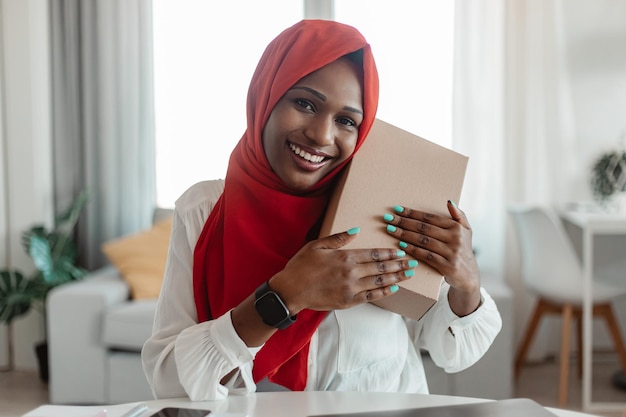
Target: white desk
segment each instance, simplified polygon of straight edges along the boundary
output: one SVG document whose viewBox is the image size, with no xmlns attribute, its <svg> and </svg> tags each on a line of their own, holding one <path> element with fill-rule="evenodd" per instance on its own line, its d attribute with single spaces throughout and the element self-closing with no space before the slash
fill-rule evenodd
<svg viewBox="0 0 626 417">
<path fill-rule="evenodd" d="M 250 417 L 304 417 L 334 413 L 350 413 L 408 409 L 487 401 L 483 399 L 435 395 L 387 393 L 347 392 L 330 392 L 264 392 L 243 396 L 229 396 L 226 400 L 207 402 L 192 402 L 187 399 L 175 399 L 147 401 L 148 409 L 140 417 L 147 417 L 164 407 L 177 407 L 207 409 L 217 413 L 233 413 L 233 415 L 246 415 Z M 61 406 L 42 406 L 28 413 L 27 417 L 92 417 L 103 408 L 109 409 L 107 417 L 119 417 L 137 403 L 114 406 L 65 407 Z M 591 415 L 552 408 L 546 408 L 559 417 L 588 417 Z"/>
<path fill-rule="evenodd" d="M 584 287 L 583 302 L 583 361 L 582 384 L 582 406 L 585 411 L 620 411 L 624 409 L 624 403 L 593 403 L 591 394 L 592 352 L 592 295 L 593 263 L 594 251 L 593 246 L 594 236 L 605 235 L 626 235 L 626 215 L 586 213 L 582 212 L 567 211 L 560 214 L 563 219 L 582 229 L 582 256 Z"/>
</svg>

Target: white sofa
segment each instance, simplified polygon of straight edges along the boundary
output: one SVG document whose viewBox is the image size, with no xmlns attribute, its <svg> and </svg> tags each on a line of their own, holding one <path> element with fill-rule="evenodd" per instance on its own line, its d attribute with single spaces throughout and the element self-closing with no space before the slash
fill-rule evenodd
<svg viewBox="0 0 626 417">
<path fill-rule="evenodd" d="M 111 404 L 153 399 L 148 383 L 143 373 L 140 355 L 141 347 L 151 332 L 156 300 L 129 300 L 129 288 L 114 267 L 110 266 L 90 274 L 86 279 L 70 283 L 56 288 L 48 295 L 49 401 L 55 404 Z"/>
<path fill-rule="evenodd" d="M 56 404 L 113 404 L 153 399 L 142 369 L 140 354 L 141 347 L 151 332 L 156 300 L 138 301 L 129 300 L 129 289 L 115 268 L 109 266 L 90 274 L 86 279 L 61 286 L 53 290 L 48 297 L 48 333 L 50 372 L 49 388 L 50 402 Z M 474 366 L 458 374 L 447 374 L 434 366 L 426 353 L 424 359 L 430 387 L 432 393 L 500 399 L 512 396 L 512 298 L 510 290 L 502 282 L 485 279 L 485 286 L 494 298 L 503 317 L 503 329 L 486 356 Z M 274 388 L 263 387 L 258 390 L 269 390 Z"/>
<path fill-rule="evenodd" d="M 57 287 L 50 292 L 47 299 L 48 348 L 49 360 L 49 397 L 53 404 L 110 404 L 154 399 L 142 369 L 140 354 L 143 344 L 151 334 L 157 299 L 137 300 L 130 299 L 130 288 L 114 266 L 110 265 L 90 273 L 85 279 Z M 157 208 L 154 212 L 153 224 L 173 214 L 172 209 Z"/>
</svg>

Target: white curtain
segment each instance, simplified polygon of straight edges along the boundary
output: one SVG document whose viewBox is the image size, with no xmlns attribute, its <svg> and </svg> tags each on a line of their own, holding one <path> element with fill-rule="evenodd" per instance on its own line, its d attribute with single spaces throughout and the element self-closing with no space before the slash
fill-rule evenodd
<svg viewBox="0 0 626 417">
<path fill-rule="evenodd" d="M 57 210 L 66 207 L 80 190 L 86 188 L 90 194 L 90 200 L 78 229 L 81 264 L 93 270 L 106 262 L 99 246 L 105 241 L 149 226 L 155 202 L 155 158 L 152 55 L 152 19 L 151 0 L 50 0 L 53 101 L 55 200 Z"/>
<path fill-rule="evenodd" d="M 453 101 L 453 148 L 470 157 L 461 202 L 473 229 L 475 249 L 482 271 L 502 277 L 504 251 L 502 243 L 503 236 L 504 176 L 505 171 L 504 154 L 504 56 L 503 52 L 504 38 L 504 5 L 498 0 L 473 0 L 469 1 L 457 1 L 455 5 L 455 39 Z"/>
<path fill-rule="evenodd" d="M 513 290 L 515 307 L 515 323 L 517 338 L 524 328 L 532 303 L 521 282 L 516 243 L 508 227 L 507 204 L 518 202 L 560 205 L 570 201 L 573 195 L 572 184 L 577 163 L 574 142 L 569 77 L 566 61 L 566 47 L 562 23 L 563 7 L 560 0 L 469 0 L 457 1 L 455 57 L 454 148 L 471 156 L 463 201 L 473 226 L 478 259 L 484 272 L 506 279 Z"/>
</svg>

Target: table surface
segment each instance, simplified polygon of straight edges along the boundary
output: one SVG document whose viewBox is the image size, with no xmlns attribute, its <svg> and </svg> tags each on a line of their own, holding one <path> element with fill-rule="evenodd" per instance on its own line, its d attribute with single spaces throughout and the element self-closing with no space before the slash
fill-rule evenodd
<svg viewBox="0 0 626 417">
<path fill-rule="evenodd" d="M 591 228 L 594 233 L 607 234 L 623 234 L 626 230 L 626 214 L 616 213 L 603 213 L 576 211 L 567 210 L 559 213 L 562 218 L 582 228 Z"/>
<path fill-rule="evenodd" d="M 175 407 L 205 409 L 211 410 L 216 417 L 304 417 L 334 413 L 348 413 L 386 411 L 480 402 L 489 400 L 475 398 L 435 395 L 391 393 L 343 392 L 325 391 L 327 392 L 264 392 L 243 396 L 233 395 L 224 400 L 203 402 L 192 402 L 187 399 L 166 399 L 144 402 L 149 408 L 139 417 L 147 417 L 164 407 Z M 28 413 L 23 417 L 92 417 L 104 408 L 108 410 L 107 417 L 121 417 L 137 403 L 110 406 L 99 406 L 80 407 L 64 406 L 42 406 Z M 547 410 L 560 417 L 582 417 L 591 415 L 547 407 Z"/>
<path fill-rule="evenodd" d="M 140 416 L 147 417 L 164 407 L 174 407 L 208 409 L 218 417 L 224 416 L 243 417 L 304 417 L 334 413 L 350 413 L 397 410 L 490 401 L 485 399 L 436 395 L 388 393 L 320 391 L 307 391 L 303 392 L 261 392 L 246 396 L 232 395 L 221 401 L 192 402 L 187 399 L 172 399 L 147 401 L 148 410 Z M 591 415 L 571 411 L 552 408 L 546 409 L 560 417 L 582 417 Z M 109 412 L 109 417 L 117 416 Z"/>
</svg>

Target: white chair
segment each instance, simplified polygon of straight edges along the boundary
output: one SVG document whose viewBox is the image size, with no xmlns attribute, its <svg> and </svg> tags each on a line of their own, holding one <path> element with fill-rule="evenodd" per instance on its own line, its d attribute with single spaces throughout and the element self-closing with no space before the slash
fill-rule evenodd
<svg viewBox="0 0 626 417">
<path fill-rule="evenodd" d="M 581 357 L 582 333 L 582 319 L 583 273 L 581 263 L 561 221 L 553 210 L 537 206 L 510 206 L 508 212 L 513 221 L 520 246 L 523 282 L 528 290 L 537 297 L 536 305 L 530 319 L 515 358 L 515 378 L 518 377 L 540 321 L 545 314 L 555 314 L 563 317 L 560 358 L 559 405 L 564 406 L 567 402 L 569 370 L 570 334 L 572 319 L 576 320 L 577 332 L 579 378 L 582 371 Z M 611 302 L 616 297 L 626 293 L 626 288 L 617 288 L 604 283 L 596 276 L 593 281 L 593 315 L 604 319 L 615 345 L 622 369 L 626 372 L 626 350 Z"/>
</svg>

